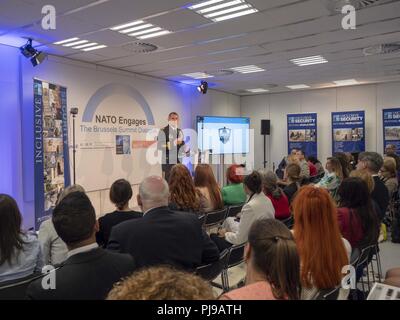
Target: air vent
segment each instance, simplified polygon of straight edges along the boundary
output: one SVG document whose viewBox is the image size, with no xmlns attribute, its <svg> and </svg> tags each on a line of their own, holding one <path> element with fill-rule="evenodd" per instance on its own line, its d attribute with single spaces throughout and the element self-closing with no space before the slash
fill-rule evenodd
<svg viewBox="0 0 400 320">
<path fill-rule="evenodd" d="M 329 11 L 335 14 L 336 13 L 341 13 L 342 9 L 345 5 L 351 5 L 357 10 L 358 10 L 375 5 L 381 4 L 386 2 L 393 1 L 391 0 L 324 0 L 325 4 Z"/>
<path fill-rule="evenodd" d="M 139 42 L 135 42 L 122 46 L 122 48 L 131 52 L 138 53 L 147 53 L 152 52 L 158 49 L 159 48 L 155 45 L 147 43 Z"/>
<path fill-rule="evenodd" d="M 384 54 L 396 53 L 400 52 L 400 43 L 387 43 L 389 44 L 384 44 L 368 47 L 364 49 L 363 50 L 364 55 L 366 56 Z"/>
<path fill-rule="evenodd" d="M 233 70 L 227 70 L 221 69 L 223 70 L 211 71 L 207 71 L 206 73 L 214 76 L 215 77 L 229 76 L 235 73 L 234 72 Z"/>
</svg>

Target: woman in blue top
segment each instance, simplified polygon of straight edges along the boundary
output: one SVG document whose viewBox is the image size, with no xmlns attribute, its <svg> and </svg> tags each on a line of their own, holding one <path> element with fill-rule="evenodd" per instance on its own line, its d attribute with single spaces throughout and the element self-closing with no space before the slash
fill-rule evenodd
<svg viewBox="0 0 400 320">
<path fill-rule="evenodd" d="M 24 278 L 37 272 L 41 272 L 43 265 L 42 255 L 39 242 L 35 234 L 21 231 L 22 218 L 17 203 L 12 197 L 4 194 L 0 194 L 0 283 Z"/>
</svg>

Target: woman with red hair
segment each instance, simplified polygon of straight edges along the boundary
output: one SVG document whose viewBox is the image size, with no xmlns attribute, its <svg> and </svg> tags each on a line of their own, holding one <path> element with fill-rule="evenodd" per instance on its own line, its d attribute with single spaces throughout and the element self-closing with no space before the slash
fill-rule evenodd
<svg viewBox="0 0 400 320">
<path fill-rule="evenodd" d="M 342 271 L 343 266 L 348 265 L 350 259 L 351 247 L 348 241 L 341 236 L 337 219 L 337 209 L 332 199 L 327 190 L 312 186 L 305 186 L 300 189 L 292 204 L 294 216 L 294 225 L 293 232 L 300 258 L 301 264 L 302 299 L 314 299 L 323 289 L 332 289 L 340 285 L 343 276 Z"/>
<path fill-rule="evenodd" d="M 222 188 L 222 194 L 223 200 L 225 205 L 233 205 L 242 204 L 246 202 L 246 194 L 244 190 L 243 182 L 245 171 L 243 165 L 232 164 L 227 170 L 227 174 L 226 174 L 228 185 Z"/>
</svg>

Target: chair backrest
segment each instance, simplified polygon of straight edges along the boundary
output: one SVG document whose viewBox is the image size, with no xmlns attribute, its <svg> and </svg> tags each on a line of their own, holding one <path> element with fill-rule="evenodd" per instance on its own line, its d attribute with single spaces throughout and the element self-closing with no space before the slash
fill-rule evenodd
<svg viewBox="0 0 400 320">
<path fill-rule="evenodd" d="M 363 266 L 367 264 L 369 260 L 371 251 L 372 248 L 375 247 L 375 244 L 366 247 L 362 249 L 358 260 L 356 264 L 356 269 L 361 266 Z"/>
<path fill-rule="evenodd" d="M 239 204 L 241 205 L 233 205 L 228 207 L 227 216 L 228 217 L 233 217 L 237 215 L 237 214 L 241 212 L 243 205 L 244 204 Z"/>
<path fill-rule="evenodd" d="M 229 254 L 227 262 L 226 269 L 233 267 L 240 264 L 244 261 L 244 248 L 246 245 L 246 243 L 239 245 L 235 245 L 229 248 Z"/>
<path fill-rule="evenodd" d="M 31 282 L 44 276 L 38 273 L 36 273 L 23 278 L 11 281 L 7 281 L 0 284 L 0 300 L 28 300 L 26 293 L 28 287 Z"/>
<path fill-rule="evenodd" d="M 200 222 L 202 227 L 204 227 L 205 222 L 206 218 L 206 214 L 202 214 L 198 216 L 198 218 Z"/>
<path fill-rule="evenodd" d="M 320 290 L 318 294 L 315 298 L 315 300 L 338 300 L 340 292 L 341 286 L 337 286 L 339 287 L 328 289 L 326 289 Z"/>
<path fill-rule="evenodd" d="M 222 224 L 224 221 L 226 216 L 227 208 L 223 208 L 223 209 L 212 211 L 207 213 L 206 216 L 204 225 L 207 229 L 208 228 Z"/>
<path fill-rule="evenodd" d="M 290 217 L 284 220 L 281 221 L 290 229 L 292 229 L 294 224 L 294 218 L 292 214 Z"/>
<path fill-rule="evenodd" d="M 224 250 L 220 255 L 219 260 L 213 263 L 207 264 L 196 268 L 196 273 L 204 279 L 210 281 L 211 281 L 218 277 L 221 273 L 223 269 L 227 262 L 229 252 L 228 250 Z"/>
</svg>

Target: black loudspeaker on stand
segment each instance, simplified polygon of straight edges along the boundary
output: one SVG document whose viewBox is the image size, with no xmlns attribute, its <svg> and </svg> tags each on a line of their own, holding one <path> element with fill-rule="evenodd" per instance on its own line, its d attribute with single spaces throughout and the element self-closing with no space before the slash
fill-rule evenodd
<svg viewBox="0 0 400 320">
<path fill-rule="evenodd" d="M 72 124 L 72 129 L 73 147 L 73 185 L 77 184 L 76 183 L 76 151 L 75 132 L 75 120 L 76 116 L 78 113 L 78 108 L 75 107 L 70 109 L 70 114 L 71 114 L 73 119 Z"/>
<path fill-rule="evenodd" d="M 267 162 L 266 157 L 266 138 L 267 134 L 269 137 L 270 133 L 270 120 L 268 119 L 262 119 L 261 122 L 261 135 L 265 136 L 264 137 L 264 159 L 263 164 L 265 170 Z"/>
</svg>

